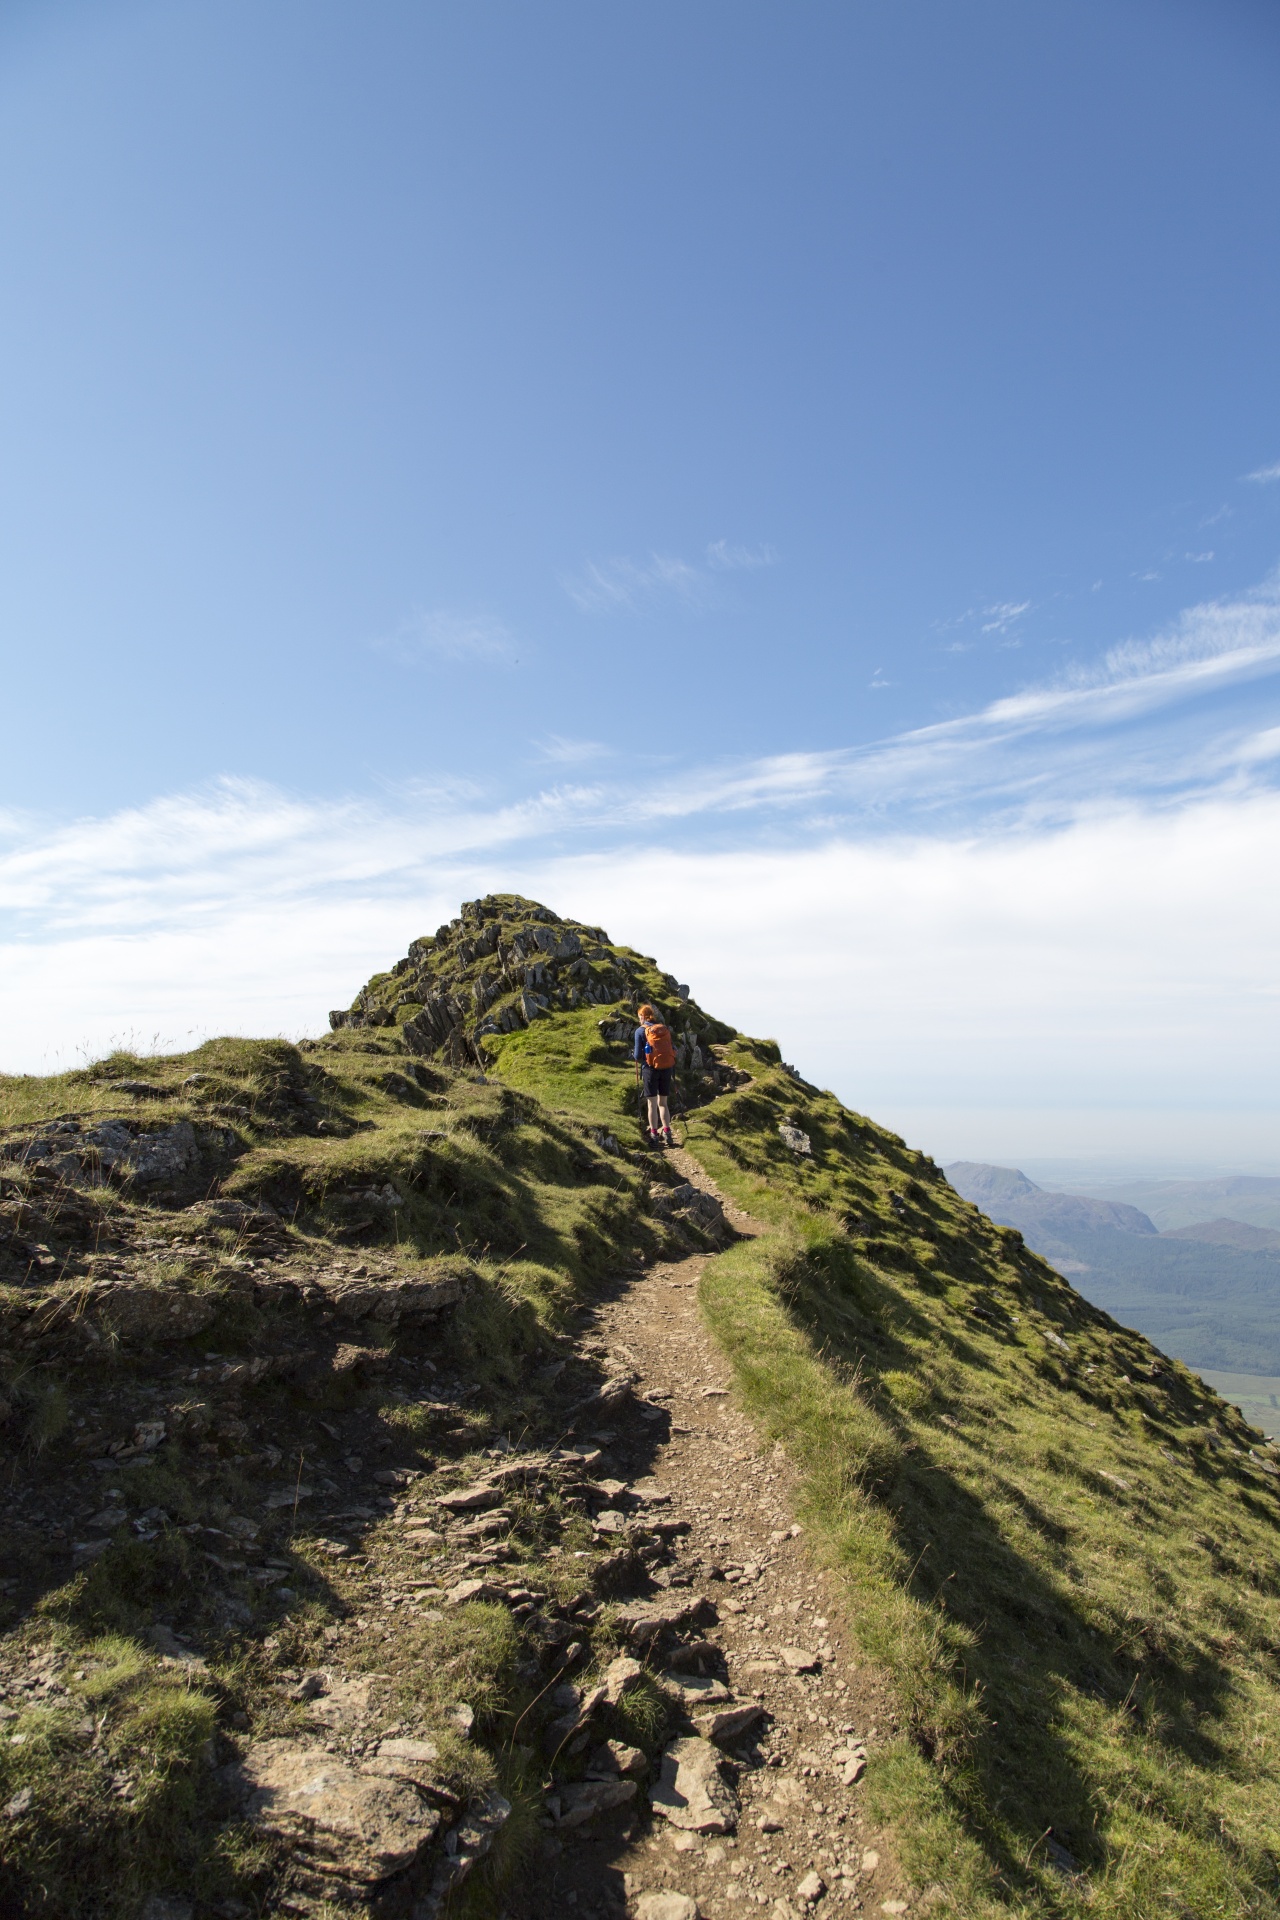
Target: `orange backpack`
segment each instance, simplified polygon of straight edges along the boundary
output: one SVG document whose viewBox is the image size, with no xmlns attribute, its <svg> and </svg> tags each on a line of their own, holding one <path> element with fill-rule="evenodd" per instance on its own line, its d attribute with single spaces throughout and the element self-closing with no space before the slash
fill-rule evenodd
<svg viewBox="0 0 1280 1920">
<path fill-rule="evenodd" d="M 648 1065 L 658 1069 L 674 1067 L 676 1060 L 674 1045 L 668 1028 L 662 1022 L 644 1025 Z"/>
</svg>

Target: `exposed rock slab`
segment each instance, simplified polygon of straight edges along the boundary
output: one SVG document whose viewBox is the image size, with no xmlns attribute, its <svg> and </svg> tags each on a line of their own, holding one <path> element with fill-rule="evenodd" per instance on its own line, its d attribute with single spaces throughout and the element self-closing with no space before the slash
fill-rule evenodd
<svg viewBox="0 0 1280 1920">
<path fill-rule="evenodd" d="M 450 1491 L 437 1497 L 435 1504 L 455 1514 L 480 1512 L 499 1506 L 502 1497 L 497 1487 L 486 1481 Z"/>
<path fill-rule="evenodd" d="M 410 1783 L 354 1767 L 321 1747 L 280 1739 L 253 1742 L 237 1770 L 247 1818 L 261 1830 L 285 1840 L 315 1873 L 368 1888 L 413 1864 L 436 1832 L 441 1818 Z"/>
<path fill-rule="evenodd" d="M 671 1743 L 663 1755 L 660 1779 L 650 1791 L 653 1810 L 679 1829 L 703 1833 L 731 1833 L 736 1829 L 740 1810 L 737 1796 L 720 1771 L 720 1754 L 710 1741 L 697 1737 L 682 1737 Z"/>
<path fill-rule="evenodd" d="M 724 1682 L 715 1677 L 671 1671 L 661 1674 L 660 1683 L 665 1690 L 674 1694 L 685 1706 L 705 1706 L 728 1701 L 732 1698 L 730 1690 Z"/>
<path fill-rule="evenodd" d="M 584 1781 L 564 1786 L 547 1798 L 548 1809 L 558 1826 L 570 1828 L 584 1824 L 599 1814 L 630 1803 L 636 1796 L 636 1783 L 632 1779 L 617 1776 Z"/>
<path fill-rule="evenodd" d="M 704 1596 L 670 1593 L 657 1598 L 628 1602 L 619 1607 L 616 1617 L 617 1624 L 635 1645 L 646 1645 L 663 1632 L 676 1630 L 690 1623 L 714 1618 L 714 1610 Z"/>
<path fill-rule="evenodd" d="M 699 1732 L 705 1737 L 719 1744 L 726 1744 L 737 1740 L 758 1724 L 764 1717 L 764 1709 L 755 1703 L 747 1706 L 730 1708 L 697 1721 Z"/>
<path fill-rule="evenodd" d="M 699 1909 L 694 1899 L 682 1893 L 669 1891 L 657 1891 L 643 1894 L 637 1898 L 634 1908 L 635 1920 L 699 1920 Z"/>
<path fill-rule="evenodd" d="M 630 1691 L 642 1678 L 645 1670 L 639 1661 L 624 1655 L 615 1658 L 605 1670 L 602 1682 L 606 1704 L 616 1707 L 626 1692 Z"/>
</svg>

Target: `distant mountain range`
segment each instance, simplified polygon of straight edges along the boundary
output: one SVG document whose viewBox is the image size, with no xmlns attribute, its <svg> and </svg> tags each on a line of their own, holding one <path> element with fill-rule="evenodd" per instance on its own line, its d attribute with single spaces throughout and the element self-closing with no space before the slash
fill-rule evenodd
<svg viewBox="0 0 1280 1920">
<path fill-rule="evenodd" d="M 1280 1230 L 1280 1178 L 1238 1175 L 1202 1180 L 1141 1181 L 1091 1186 L 1091 1197 L 1127 1203 L 1144 1211 L 1162 1233 L 1227 1217 L 1235 1221 L 1272 1230 Z"/>
<path fill-rule="evenodd" d="M 1234 1247 L 1242 1250 L 1251 1251 L 1280 1248 L 1280 1231 L 1247 1224 L 1232 1218 L 1225 1217 L 1166 1230 L 1161 1237 L 1167 1239 L 1184 1239 Z"/>
<path fill-rule="evenodd" d="M 1058 1238 L 1081 1232 L 1107 1229 L 1154 1236 L 1158 1230 L 1149 1216 L 1132 1204 L 1042 1189 L 1019 1170 L 981 1163 L 957 1162 L 945 1169 L 952 1186 L 994 1220 L 1019 1228 L 1036 1250 L 1053 1259 L 1051 1246 L 1071 1257 L 1069 1241 Z"/>
<path fill-rule="evenodd" d="M 1184 1220 L 1189 1197 L 1280 1215 L 1280 1181 L 1248 1177 L 1199 1182 L 1163 1182 L 1125 1188 L 1125 1199 L 1055 1192 L 1040 1188 L 1017 1169 L 960 1161 L 945 1169 L 953 1187 L 995 1221 L 1020 1229 L 1029 1245 L 1057 1266 L 1088 1298 L 1193 1367 L 1280 1376 L 1280 1229 L 1218 1213 L 1214 1219 Z M 1159 1232 L 1157 1222 L 1172 1215 L 1177 1223 Z M 1150 1202 L 1150 1211 L 1134 1203 L 1137 1194 Z"/>
</svg>

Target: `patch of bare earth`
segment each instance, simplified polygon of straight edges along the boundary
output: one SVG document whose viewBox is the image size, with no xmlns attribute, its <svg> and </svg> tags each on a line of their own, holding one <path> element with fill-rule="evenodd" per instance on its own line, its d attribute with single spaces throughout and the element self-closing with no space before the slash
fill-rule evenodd
<svg viewBox="0 0 1280 1920">
<path fill-rule="evenodd" d="M 593 1331 L 638 1375 L 637 1395 L 669 1410 L 670 1430 L 641 1486 L 669 1519 L 688 1522 L 675 1566 L 654 1572 L 658 1589 L 686 1584 L 712 1601 L 718 1619 L 657 1654 L 688 1716 L 657 1781 L 630 1809 L 572 1828 L 547 1829 L 524 1886 L 506 1896 L 506 1920 L 629 1914 L 640 1920 L 713 1920 L 760 1911 L 777 1920 L 821 1912 L 908 1913 L 913 1903 L 883 1839 L 862 1810 L 866 1759 L 894 1728 L 892 1705 L 876 1673 L 857 1659 L 843 1629 L 835 1583 L 810 1562 L 790 1505 L 794 1479 L 781 1448 L 770 1449 L 733 1401 L 727 1366 L 704 1325 L 697 1303 L 697 1282 L 710 1254 L 655 1265 L 591 1315 Z M 683 1178 L 713 1194 L 719 1191 L 690 1154 L 672 1154 Z M 761 1229 L 725 1201 L 726 1216 L 740 1235 Z"/>
</svg>

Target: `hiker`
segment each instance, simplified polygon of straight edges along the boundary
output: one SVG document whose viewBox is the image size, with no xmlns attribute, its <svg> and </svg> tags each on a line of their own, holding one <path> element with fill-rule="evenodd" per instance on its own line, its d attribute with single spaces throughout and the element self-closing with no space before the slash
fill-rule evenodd
<svg viewBox="0 0 1280 1920">
<path fill-rule="evenodd" d="M 645 1003 L 638 1008 L 637 1017 L 641 1024 L 637 1026 L 634 1041 L 634 1058 L 643 1077 L 643 1090 L 648 1106 L 648 1139 L 651 1144 L 675 1147 L 676 1143 L 672 1129 L 669 1099 L 676 1057 L 672 1036 L 652 1005 Z"/>
</svg>

